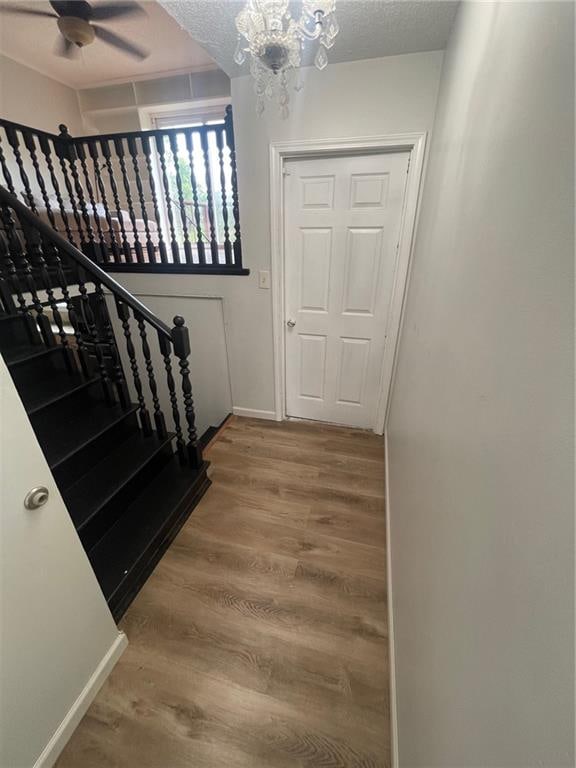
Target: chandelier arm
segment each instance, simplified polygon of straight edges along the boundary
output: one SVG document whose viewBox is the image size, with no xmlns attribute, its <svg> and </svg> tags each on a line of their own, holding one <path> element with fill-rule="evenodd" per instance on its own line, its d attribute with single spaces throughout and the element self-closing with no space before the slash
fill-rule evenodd
<svg viewBox="0 0 576 768">
<path fill-rule="evenodd" d="M 297 32 L 308 40 L 315 40 L 319 38 L 323 31 L 323 22 L 324 14 L 319 11 L 316 16 L 313 30 L 308 29 L 308 25 L 310 20 L 309 17 L 302 16 L 297 23 Z"/>
</svg>

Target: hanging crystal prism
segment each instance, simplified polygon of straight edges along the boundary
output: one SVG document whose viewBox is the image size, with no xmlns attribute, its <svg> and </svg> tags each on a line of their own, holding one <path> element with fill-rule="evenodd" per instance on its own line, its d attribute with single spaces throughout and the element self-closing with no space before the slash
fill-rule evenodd
<svg viewBox="0 0 576 768">
<path fill-rule="evenodd" d="M 323 70 L 327 66 L 328 62 L 327 53 L 326 55 L 326 50 L 323 44 L 320 44 L 314 60 L 315 67 L 319 70 Z"/>
<path fill-rule="evenodd" d="M 242 66 L 244 63 L 246 58 L 241 39 L 239 36 L 236 49 L 234 55 L 234 61 L 238 66 Z"/>
</svg>

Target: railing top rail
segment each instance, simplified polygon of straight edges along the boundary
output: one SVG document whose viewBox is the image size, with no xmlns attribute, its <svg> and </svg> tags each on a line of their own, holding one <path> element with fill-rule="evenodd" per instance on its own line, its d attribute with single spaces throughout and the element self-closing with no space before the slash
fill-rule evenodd
<svg viewBox="0 0 576 768">
<path fill-rule="evenodd" d="M 53 140 L 66 141 L 73 143 L 81 143 L 98 142 L 119 139 L 139 138 L 143 136 L 152 138 L 187 133 L 207 134 L 214 131 L 226 131 L 225 117 L 223 115 L 222 122 L 208 125 L 173 127 L 148 130 L 140 130 L 108 133 L 104 133 L 75 136 L 68 134 L 56 134 L 2 118 L 0 118 L 0 127 L 7 127 L 17 130 L 43 136 Z"/>
<path fill-rule="evenodd" d="M 45 239 L 55 244 L 88 273 L 111 291 L 115 296 L 123 301 L 146 320 L 160 333 L 172 340 L 171 329 L 113 278 L 57 232 L 49 225 L 45 223 L 6 189 L 0 185 L 0 203 L 14 210 L 20 220 L 24 220 L 37 230 Z"/>
<path fill-rule="evenodd" d="M 156 129 L 143 131 L 132 131 L 96 134 L 83 136 L 69 137 L 73 142 L 82 143 L 116 139 L 123 138 L 156 137 L 160 137 L 188 133 L 207 134 L 214 131 L 225 131 L 225 124 L 223 119 L 222 123 L 218 123 L 209 125 L 176 127 Z"/>
<path fill-rule="evenodd" d="M 59 135 L 40 129 L 8 120 L 0 117 L 0 127 L 11 128 L 22 131 L 45 136 L 53 140 L 57 140 L 61 138 Z"/>
</svg>

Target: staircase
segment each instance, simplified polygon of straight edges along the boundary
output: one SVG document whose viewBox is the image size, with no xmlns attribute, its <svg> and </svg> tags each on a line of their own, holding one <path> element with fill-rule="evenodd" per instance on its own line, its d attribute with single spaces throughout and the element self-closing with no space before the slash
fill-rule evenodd
<svg viewBox="0 0 576 768">
<path fill-rule="evenodd" d="M 25 407 L 38 440 L 114 617 L 120 618 L 210 483 L 197 436 L 188 359 L 190 348 L 184 319 L 177 317 L 170 329 L 112 278 L 0 186 L 0 349 Z M 156 376 L 152 346 L 155 339 L 163 362 L 164 396 Z M 117 317 L 113 320 L 109 307 L 114 307 Z M 168 428 L 165 411 L 171 416 Z"/>
</svg>

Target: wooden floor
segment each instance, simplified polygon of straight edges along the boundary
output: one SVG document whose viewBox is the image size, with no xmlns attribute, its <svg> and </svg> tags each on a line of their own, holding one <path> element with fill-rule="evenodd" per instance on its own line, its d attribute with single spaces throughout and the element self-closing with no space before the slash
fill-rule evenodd
<svg viewBox="0 0 576 768">
<path fill-rule="evenodd" d="M 383 440 L 367 432 L 307 423 L 280 423 L 235 418 L 210 448 L 214 483 L 121 622 L 131 643 L 56 764 L 60 768 L 378 768 L 389 766 L 389 732 Z"/>
</svg>

